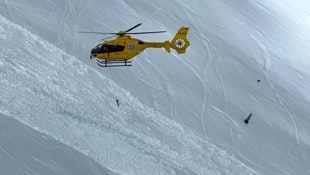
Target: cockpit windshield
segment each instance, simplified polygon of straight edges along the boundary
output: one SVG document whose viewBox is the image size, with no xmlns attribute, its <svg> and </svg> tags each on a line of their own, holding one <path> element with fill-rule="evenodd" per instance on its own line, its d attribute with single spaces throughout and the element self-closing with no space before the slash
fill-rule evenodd
<svg viewBox="0 0 310 175">
<path fill-rule="evenodd" d="M 99 50 L 101 48 L 102 44 L 98 44 L 95 48 L 94 46 L 94 49 L 98 49 Z"/>
</svg>

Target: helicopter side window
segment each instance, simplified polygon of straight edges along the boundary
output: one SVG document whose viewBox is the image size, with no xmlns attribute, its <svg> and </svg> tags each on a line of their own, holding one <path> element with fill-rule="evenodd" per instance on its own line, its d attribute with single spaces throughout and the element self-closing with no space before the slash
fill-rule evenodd
<svg viewBox="0 0 310 175">
<path fill-rule="evenodd" d="M 124 50 L 125 48 L 125 46 L 119 45 L 108 45 L 108 51 L 111 52 L 120 52 Z"/>
<path fill-rule="evenodd" d="M 101 44 L 96 47 L 98 49 L 98 53 L 107 53 L 116 52 L 120 52 L 124 50 L 125 48 L 125 46 L 119 45 L 113 45 Z"/>
</svg>

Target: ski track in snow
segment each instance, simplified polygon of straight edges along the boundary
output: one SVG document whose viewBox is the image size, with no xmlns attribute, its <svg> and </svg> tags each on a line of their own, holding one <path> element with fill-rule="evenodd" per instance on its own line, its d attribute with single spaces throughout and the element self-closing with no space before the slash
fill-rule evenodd
<svg viewBox="0 0 310 175">
<path fill-rule="evenodd" d="M 0 32 L 8 37 L 8 40 L 0 39 L 1 43 L 12 41 L 0 48 L 1 62 L 0 77 L 10 81 L 2 81 L 0 86 L 1 100 L 0 113 L 6 113 L 10 116 L 73 147 L 92 158 L 105 167 L 117 173 L 132 174 L 250 174 L 259 174 L 253 170 L 210 143 L 198 137 L 191 132 L 165 116 L 142 104 L 135 98 L 95 70 L 89 67 L 21 27 L 12 23 L 0 16 Z M 118 96 L 122 96 L 122 108 L 116 107 L 114 101 L 114 88 Z M 194 69 L 180 59 L 185 65 L 189 67 L 198 78 L 202 79 Z M 15 42 L 24 46 L 23 50 L 14 48 Z"/>
<path fill-rule="evenodd" d="M 221 83 L 223 95 L 224 103 L 224 107 L 226 115 L 227 116 L 229 116 L 228 112 L 227 102 L 227 98 L 226 87 L 225 82 L 221 74 L 220 70 L 219 70 L 222 64 L 221 65 L 222 59 L 221 55 L 218 59 L 217 63 L 219 64 L 216 65 L 216 69 L 215 69 L 217 73 L 219 79 Z M 232 120 L 234 120 L 230 117 L 229 117 L 231 121 Z"/>
<path fill-rule="evenodd" d="M 206 107 L 210 106 L 211 104 L 211 100 L 213 97 L 213 96 L 207 85 L 207 78 L 209 69 L 213 63 L 214 59 L 210 48 L 211 47 L 214 52 L 217 52 L 217 50 L 206 37 L 202 34 L 201 38 L 203 38 L 204 46 L 205 46 L 207 50 L 208 56 L 205 60 L 202 67 L 203 69 L 203 73 L 202 82 L 204 90 L 203 93 L 202 108 L 201 106 L 200 119 L 201 121 L 203 126 L 203 130 L 205 137 L 208 137 L 207 134 L 205 126 L 206 119 L 205 118 Z"/>
<path fill-rule="evenodd" d="M 81 6 L 83 7 L 80 11 L 78 8 L 77 12 L 78 10 L 78 14 L 76 16 L 75 14 L 75 18 L 77 21 L 77 26 L 81 26 L 79 24 L 80 20 L 79 20 L 80 18 L 87 8 L 90 2 L 91 1 L 87 1 L 87 4 L 85 6 Z M 78 41 L 77 36 L 78 36 L 77 32 L 75 32 L 72 46 L 71 50 L 68 50 L 72 52 L 76 51 L 73 49 L 77 48 L 78 44 Z M 75 27 L 75 31 L 79 31 L 78 27 Z M 81 3 L 81 1 L 78 2 Z"/>
<path fill-rule="evenodd" d="M 258 38 L 253 35 L 251 35 L 252 39 L 257 43 L 263 54 L 264 62 L 264 67 L 265 71 L 264 73 L 266 81 L 267 79 L 268 84 L 271 88 L 277 100 L 278 104 L 280 104 L 284 110 L 285 110 L 291 121 L 293 125 L 294 129 L 294 133 L 296 142 L 298 146 L 300 152 L 303 157 L 305 157 L 305 155 L 302 151 L 301 147 L 300 146 L 300 140 L 298 134 L 298 127 L 294 117 L 286 106 L 284 102 L 282 101 L 280 96 L 276 89 L 268 77 L 268 70 L 270 70 L 271 66 L 271 60 L 270 55 L 267 49 L 264 44 L 260 42 Z M 257 35 L 262 38 L 262 34 L 257 31 Z"/>
<path fill-rule="evenodd" d="M 181 61 L 181 63 L 190 69 L 194 74 L 200 81 L 201 83 L 202 81 L 202 85 L 204 90 L 204 94 L 202 95 L 203 99 L 201 109 L 200 115 L 200 119 L 202 126 L 202 130 L 203 128 L 204 135 L 207 139 L 207 136 L 208 138 L 205 126 L 205 117 L 204 112 L 205 114 L 205 108 L 208 104 L 207 103 L 207 96 L 206 91 L 208 91 L 208 89 L 206 85 L 206 82 L 205 77 L 201 77 L 199 73 L 191 66 L 187 63 L 186 62 L 186 61 L 182 59 L 177 55 L 173 55 L 176 57 Z M 208 93 L 209 95 L 212 93 Z"/>
<path fill-rule="evenodd" d="M 227 103 L 228 105 L 227 98 L 227 94 L 225 82 L 219 70 L 219 68 L 222 64 L 221 65 L 222 59 L 222 57 L 221 57 L 214 59 L 211 53 L 211 50 L 207 47 L 209 57 L 210 61 L 206 62 L 203 67 L 204 69 L 204 77 L 207 76 L 207 72 L 211 69 L 211 66 L 214 66 L 214 69 L 221 83 L 223 95 L 224 102 L 224 106 L 225 112 L 220 109 L 220 108 L 213 105 L 210 99 L 208 102 L 208 104 L 204 104 L 204 106 L 210 106 L 210 108 L 221 114 L 222 114 L 227 117 L 230 122 L 237 128 L 240 129 L 238 125 L 234 119 L 226 112 L 228 112 L 228 108 Z M 214 46 L 212 44 L 205 36 L 201 36 L 203 39 L 204 44 L 205 42 L 205 46 L 209 46 L 211 45 L 212 50 L 216 53 L 217 52 L 217 48 Z M 211 99 L 213 98 L 210 90 L 208 90 L 207 85 L 205 78 L 202 78 L 202 82 L 204 83 L 203 87 L 207 90 L 209 98 Z"/>
<path fill-rule="evenodd" d="M 264 61 L 264 67 L 265 71 L 268 71 L 271 67 L 271 62 L 270 55 L 267 48 L 266 48 L 264 44 L 260 41 L 259 40 L 255 35 L 254 37 L 254 34 L 251 34 L 252 39 L 254 40 L 259 47 L 262 53 Z M 257 32 L 255 34 L 256 34 L 260 37 L 262 37 L 262 35 L 259 31 L 255 31 Z"/>
<path fill-rule="evenodd" d="M 71 0 L 67 0 L 69 1 L 65 1 L 64 7 L 64 11 L 62 15 L 62 16 L 58 22 L 58 24 L 56 26 L 56 30 L 58 35 L 57 40 L 57 44 L 62 43 L 62 35 L 63 33 L 67 33 L 69 31 L 69 27 L 67 26 L 65 22 L 69 19 L 70 14 L 75 14 L 73 7 L 71 4 Z"/>
<path fill-rule="evenodd" d="M 300 141 L 298 135 L 298 127 L 296 122 L 289 110 L 281 99 L 280 95 L 279 94 L 274 86 L 268 77 L 268 70 L 270 70 L 271 66 L 271 60 L 270 55 L 267 49 L 264 44 L 260 42 L 257 38 L 252 35 L 251 35 L 252 37 L 258 45 L 261 50 L 262 54 L 263 52 L 264 64 L 265 71 L 264 73 L 266 81 L 267 79 L 268 84 L 271 88 L 277 100 L 278 104 L 280 104 L 282 107 L 286 112 L 292 122 L 294 129 L 295 140 L 296 140 L 299 150 L 303 157 L 304 157 L 304 153 L 303 153 L 301 148 L 300 147 Z M 261 36 L 261 35 L 259 32 L 258 34 Z"/>
<path fill-rule="evenodd" d="M 3 0 L 4 5 L 6 9 L 6 11 L 7 11 L 11 21 L 12 20 L 14 19 L 14 18 L 10 9 L 9 5 L 8 0 Z"/>
<path fill-rule="evenodd" d="M 294 118 L 294 117 L 286 106 L 284 102 L 281 99 L 281 98 L 276 89 L 272 83 L 268 78 L 266 75 L 266 79 L 274 94 L 275 94 L 277 101 L 278 99 L 278 104 L 282 105 L 281 106 L 286 112 L 293 125 L 294 134 L 295 138 L 299 151 L 304 158 L 305 158 L 305 155 L 302 150 L 300 145 L 300 141 L 298 131 L 298 127 L 295 119 Z"/>
<path fill-rule="evenodd" d="M 265 79 L 266 79 L 268 84 L 276 98 L 276 102 L 273 98 L 269 98 L 269 100 L 273 101 L 275 103 L 280 104 L 283 109 L 287 114 L 292 123 L 293 127 L 294 136 L 296 141 L 297 146 L 300 153 L 303 158 L 306 158 L 305 154 L 302 149 L 301 147 L 300 140 L 298 132 L 298 126 L 294 117 L 287 107 L 285 103 L 282 99 L 281 101 L 281 97 L 277 91 L 273 84 L 269 79 L 269 72 L 271 69 L 271 55 L 270 55 L 268 50 L 265 46 L 257 37 L 252 34 L 251 35 L 252 39 L 254 40 L 261 50 L 263 56 L 264 62 L 264 67 L 265 71 L 264 73 Z M 262 37 L 262 35 L 261 33 L 257 31 L 256 34 L 258 37 Z M 290 174 L 290 173 L 282 171 L 282 172 L 286 174 Z M 280 168 L 275 165 L 272 166 Z"/>
</svg>

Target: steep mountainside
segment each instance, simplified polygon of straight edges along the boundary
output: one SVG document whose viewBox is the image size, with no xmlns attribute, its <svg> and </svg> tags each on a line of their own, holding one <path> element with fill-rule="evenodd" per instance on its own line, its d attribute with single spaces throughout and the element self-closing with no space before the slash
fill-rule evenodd
<svg viewBox="0 0 310 175">
<path fill-rule="evenodd" d="M 196 2 L 186 0 L 156 1 L 147 2 L 140 0 L 129 2 L 123 1 L 75 0 L 56 1 L 50 0 L 36 1 L 0 0 L 0 14 L 11 21 L 24 27 L 10 34 L 4 33 L 12 30 L 4 28 L 9 24 L 2 22 L 3 31 L 1 45 L 9 45 L 1 48 L 2 69 L 3 84 L 0 109 L 9 111 L 10 115 L 78 149 L 113 171 L 130 174 L 148 172 L 161 173 L 205 174 L 209 170 L 215 173 L 234 174 L 248 174 L 257 172 L 263 174 L 309 174 L 310 141 L 309 136 L 310 113 L 309 108 L 310 67 L 309 54 L 310 28 L 309 19 L 310 3 L 302 0 L 290 1 L 266 0 L 242 1 L 216 0 Z M 126 29 L 140 22 L 145 24 L 134 31 L 167 30 L 168 34 L 139 36 L 142 40 L 159 41 L 171 38 L 179 27 L 184 25 L 190 27 L 189 37 L 191 44 L 185 55 L 168 54 L 162 49 L 154 49 L 146 50 L 136 57 L 131 68 L 111 69 L 102 69 L 88 59 L 90 49 L 106 36 L 77 35 L 76 30 L 112 32 Z M 249 124 L 245 125 L 242 120 L 250 113 L 254 114 Z M 115 106 L 114 97 L 120 98 L 121 105 L 119 108 Z M 32 119 L 20 117 L 30 112 Z M 17 93 L 12 86 L 24 90 Z M 19 105 L 14 99 L 21 99 Z M 84 131 L 78 133 L 75 129 Z M 123 163 L 117 164 L 120 159 Z M 129 167 L 133 168 L 125 171 Z"/>
</svg>

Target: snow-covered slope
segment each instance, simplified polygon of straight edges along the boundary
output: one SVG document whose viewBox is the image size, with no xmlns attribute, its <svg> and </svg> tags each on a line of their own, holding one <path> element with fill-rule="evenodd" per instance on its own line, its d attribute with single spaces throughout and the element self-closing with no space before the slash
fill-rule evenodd
<svg viewBox="0 0 310 175">
<path fill-rule="evenodd" d="M 156 122 L 164 122 L 176 135 L 179 127 L 188 133 L 190 138 L 199 138 L 207 145 L 215 144 L 219 148 L 226 151 L 224 158 L 232 161 L 234 166 L 238 164 L 231 157 L 262 174 L 310 174 L 310 169 L 306 166 L 310 158 L 310 128 L 309 93 L 310 81 L 309 40 L 309 19 L 310 3 L 302 0 L 291 1 L 265 0 L 242 1 L 216 0 L 195 2 L 186 0 L 156 1 L 103 1 L 95 0 L 57 1 L 49 0 L 37 1 L 1 0 L 0 13 L 12 21 L 25 27 L 30 31 L 63 50 L 46 53 L 36 47 L 29 46 L 29 50 L 34 50 L 30 57 L 37 52 L 42 52 L 39 60 L 44 60 L 40 66 L 28 65 L 37 63 L 21 64 L 26 72 L 29 68 L 36 75 L 46 71 L 54 73 L 37 80 L 31 78 L 36 77 L 30 74 L 27 80 L 31 85 L 20 84 L 21 87 L 32 89 L 37 87 L 38 94 L 44 94 L 37 100 L 47 104 L 56 103 L 53 109 L 61 109 L 59 116 L 75 116 L 81 114 L 78 118 L 89 118 L 80 126 L 89 132 L 85 123 L 90 122 L 98 123 L 99 114 L 105 119 L 103 123 L 110 123 L 114 127 L 117 120 L 129 119 L 128 125 L 147 120 L 146 108 L 165 118 L 154 117 Z M 135 31 L 152 30 L 167 30 L 169 34 L 159 35 L 138 36 L 146 40 L 164 40 L 171 37 L 180 26 L 185 25 L 190 27 L 189 38 L 192 44 L 185 55 L 167 54 L 162 50 L 146 50 L 134 60 L 134 67 L 121 69 L 101 69 L 93 67 L 101 72 L 96 72 L 67 54 L 71 54 L 92 67 L 95 63 L 88 60 L 90 50 L 103 36 L 76 35 L 77 30 L 112 32 L 128 28 L 139 22 L 145 24 Z M 195 169 L 187 162 L 171 165 L 183 160 L 178 157 L 173 157 L 165 164 L 177 169 L 183 166 L 187 167 L 183 173 L 196 169 L 195 174 L 205 174 L 204 168 L 220 173 L 229 174 L 226 169 L 231 170 L 226 164 L 210 165 L 208 161 L 221 162 L 212 158 L 202 162 L 193 155 L 187 160 L 193 163 L 201 162 Z M 162 145 L 179 146 L 178 141 L 162 138 L 170 132 L 141 123 L 136 128 L 135 132 L 147 132 L 142 138 L 154 136 L 162 141 L 153 149 L 159 151 Z M 24 113 L 26 109 L 12 108 L 15 100 L 7 101 L 2 107 L 16 116 L 18 112 Z M 52 94 L 64 100 L 56 101 L 46 99 L 46 87 L 54 90 Z M 126 172 L 130 173 L 147 171 L 153 165 L 149 164 Z M 123 173 L 121 166 L 130 166 L 136 162 L 132 159 L 112 169 Z M 57 138 L 68 137 L 58 128 L 58 135 L 51 131 L 45 131 Z M 48 111 L 33 107 L 37 117 L 42 117 Z M 243 120 L 250 112 L 254 114 L 249 125 L 244 125 Z M 127 105 L 117 108 L 113 101 L 115 96 Z M 97 161 L 102 160 L 107 151 L 101 150 L 102 154 L 94 153 Z M 210 150 L 202 147 L 196 154 L 209 155 Z M 38 123 L 29 124 L 43 130 L 46 124 L 41 124 L 42 120 Z M 119 125 L 133 132 L 133 128 L 120 121 Z M 81 150 L 85 150 L 74 143 L 63 141 Z M 135 99 L 141 108 L 137 108 L 129 99 Z M 62 124 L 52 120 L 51 128 Z M 133 146 L 127 149 L 138 149 L 140 142 Z M 24 96 L 24 103 L 29 104 L 29 97 Z M 192 149 L 190 145 L 188 150 L 184 149 L 182 153 L 189 153 Z M 252 171 L 240 170 L 237 174 L 248 173 Z M 15 92 L 10 91 L 5 96 L 14 96 Z M 16 58 L 16 55 L 7 56 L 10 52 L 5 52 L 4 56 Z M 68 102 L 67 98 L 73 99 L 75 106 Z M 53 64 L 54 58 L 63 58 Z M 113 163 L 104 164 L 111 169 Z M 154 174 L 164 172 L 159 168 Z M 75 72 L 80 72 L 83 76 L 76 76 Z M 66 83 L 68 79 L 76 79 L 70 83 Z M 76 63 L 79 68 L 69 67 Z M 151 128 L 148 132 L 144 131 L 144 127 Z M 117 85 L 105 78 L 113 79 Z M 41 86 L 30 86 L 39 82 Z M 77 88 L 83 84 L 88 88 Z M 76 131 L 72 128 L 71 138 Z M 171 122 L 179 126 L 174 128 Z M 167 160 L 159 156 L 158 160 Z M 96 102 L 99 97 L 102 102 Z M 125 111 L 131 111 L 128 116 Z M 122 138 L 132 138 L 127 135 Z M 63 88 L 72 88 L 67 91 Z M 260 79 L 260 83 L 255 82 Z M 138 115 L 142 111 L 146 112 Z"/>
<path fill-rule="evenodd" d="M 98 175 L 113 175 L 113 173 L 103 168 L 92 160 L 92 159 L 86 156 L 66 145 L 62 144 L 46 135 L 40 133 L 7 116 L 0 114 L 0 175 L 40 174 L 51 175 L 83 175 L 87 174 Z"/>
<path fill-rule="evenodd" d="M 91 157 L 103 166 L 117 173 L 126 174 L 214 174 L 224 172 L 235 174 L 255 174 L 255 172 L 236 159 L 207 141 L 203 140 L 192 132 L 160 113 L 142 104 L 130 94 L 93 69 L 85 65 L 81 62 L 21 27 L 14 24 L 0 16 L 0 42 L 3 47 L 0 48 L 1 83 L 0 90 L 1 98 L 0 112 L 8 115 L 77 149 Z M 116 94 L 122 97 L 121 107 L 117 107 L 113 99 Z"/>
</svg>

